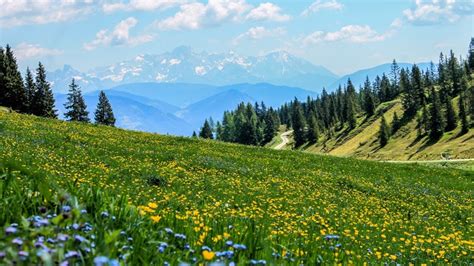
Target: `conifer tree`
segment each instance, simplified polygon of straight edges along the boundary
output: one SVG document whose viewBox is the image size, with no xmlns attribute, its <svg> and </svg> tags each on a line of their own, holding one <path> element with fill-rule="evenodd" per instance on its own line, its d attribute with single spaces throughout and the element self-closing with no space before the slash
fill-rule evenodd
<svg viewBox="0 0 474 266">
<path fill-rule="evenodd" d="M 431 91 L 431 96 L 430 117 L 430 139 L 433 141 L 437 140 L 443 135 L 444 129 L 444 121 L 442 112 L 440 99 L 438 94 L 432 86 Z"/>
<path fill-rule="evenodd" d="M 310 113 L 308 121 L 308 127 L 307 138 L 310 143 L 317 143 L 319 138 L 319 130 L 318 123 L 313 113 Z"/>
<path fill-rule="evenodd" d="M 90 121 L 88 117 L 89 113 L 83 97 L 79 86 L 76 84 L 74 78 L 69 86 L 69 91 L 67 101 L 64 105 L 66 109 L 65 118 L 70 121 L 86 122 Z"/>
<path fill-rule="evenodd" d="M 379 133 L 379 142 L 381 147 L 383 147 L 388 143 L 390 136 L 390 130 L 384 116 L 382 116 L 381 121 Z"/>
<path fill-rule="evenodd" d="M 207 119 L 206 119 L 203 126 L 200 131 L 199 136 L 200 138 L 209 139 L 213 139 L 213 135 L 212 130 L 210 124 Z"/>
<path fill-rule="evenodd" d="M 364 110 L 369 118 L 371 116 L 374 114 L 375 110 L 375 104 L 374 99 L 370 82 L 367 75 L 364 85 L 363 94 L 364 92 Z"/>
<path fill-rule="evenodd" d="M 35 84 L 35 93 L 33 98 L 32 109 L 32 113 L 38 116 L 53 118 L 57 118 L 56 110 L 54 108 L 55 103 L 52 91 L 49 83 L 46 79 L 46 72 L 44 67 L 40 62 L 37 69 Z"/>
<path fill-rule="evenodd" d="M 0 106 L 7 106 L 7 100 L 6 102 L 7 97 L 6 86 L 5 82 L 6 74 L 6 58 L 4 52 L 4 50 L 1 46 L 0 49 Z"/>
<path fill-rule="evenodd" d="M 397 132 L 401 125 L 401 122 L 397 114 L 397 112 L 395 112 L 393 118 L 391 126 L 391 135 L 395 134 Z"/>
<path fill-rule="evenodd" d="M 34 99 L 36 91 L 36 87 L 35 85 L 33 76 L 29 68 L 26 69 L 25 84 L 25 88 L 27 101 L 26 106 L 28 111 L 26 112 L 31 114 L 33 110 L 32 111 L 33 107 Z"/>
<path fill-rule="evenodd" d="M 292 121 L 293 133 L 295 142 L 295 146 L 298 147 L 302 145 L 306 142 L 305 125 L 305 121 L 302 108 L 300 104 L 296 99 L 294 105 L 293 103 L 292 117 Z"/>
<path fill-rule="evenodd" d="M 356 107 L 355 98 L 356 94 L 355 89 L 350 79 L 348 79 L 347 87 L 345 95 L 346 95 L 345 100 L 345 107 L 346 121 L 348 122 L 349 126 L 350 129 L 354 129 L 356 126 Z"/>
<path fill-rule="evenodd" d="M 193 131 L 192 136 L 192 138 L 197 138 L 197 135 L 195 131 Z"/>
<path fill-rule="evenodd" d="M 398 95 L 399 91 L 399 86 L 400 72 L 400 68 L 397 63 L 395 59 L 394 59 L 391 66 L 391 70 L 390 74 L 391 78 L 392 94 L 393 93 L 392 97 L 396 97 Z"/>
<path fill-rule="evenodd" d="M 222 125 L 223 129 L 222 130 L 221 139 L 222 141 L 231 142 L 235 142 L 236 140 L 236 136 L 234 120 L 233 116 L 234 115 L 229 112 L 224 112 L 224 115 Z"/>
<path fill-rule="evenodd" d="M 264 135 L 264 143 L 267 143 L 271 141 L 276 134 L 277 130 L 276 126 L 276 122 L 271 112 L 267 112 L 265 116 L 265 120 Z"/>
<path fill-rule="evenodd" d="M 468 55 L 468 65 L 471 73 L 474 72 L 474 49 L 470 49 Z M 469 44 L 474 44 L 474 38 L 471 38 L 471 43 Z"/>
<path fill-rule="evenodd" d="M 469 129 L 469 125 L 467 120 L 467 116 L 465 102 L 464 97 L 465 97 L 464 93 L 461 93 L 459 97 L 459 115 L 461 122 L 461 134 L 463 134 L 467 133 Z"/>
<path fill-rule="evenodd" d="M 6 46 L 4 59 L 5 69 L 4 84 L 5 88 L 5 101 L 7 106 L 17 111 L 23 112 L 27 112 L 27 101 L 26 94 L 21 74 L 18 69 L 17 61 L 9 45 Z"/>
<path fill-rule="evenodd" d="M 216 136 L 216 138 L 217 140 L 221 140 L 222 136 L 222 126 L 220 122 L 221 121 L 217 121 L 215 128 Z"/>
<path fill-rule="evenodd" d="M 457 126 L 457 119 L 456 114 L 452 105 L 452 101 L 450 96 L 448 94 L 445 99 L 445 104 L 446 124 L 445 131 L 448 132 L 455 129 Z"/>
<path fill-rule="evenodd" d="M 106 95 L 102 90 L 99 94 L 99 99 L 95 112 L 95 123 L 110 126 L 115 126 L 116 119 L 115 119 L 112 108 Z"/>
</svg>

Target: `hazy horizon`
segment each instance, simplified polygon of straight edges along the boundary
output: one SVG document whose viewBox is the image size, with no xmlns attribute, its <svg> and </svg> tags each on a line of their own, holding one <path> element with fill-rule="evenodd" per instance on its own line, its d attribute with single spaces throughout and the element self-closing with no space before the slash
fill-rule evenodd
<svg viewBox="0 0 474 266">
<path fill-rule="evenodd" d="M 440 51 L 447 52 L 452 49 L 458 54 L 466 54 L 470 37 L 474 35 L 473 22 L 473 1 L 354 1 L 332 0 L 300 1 L 274 1 L 216 0 L 205 1 L 181 0 L 157 1 L 136 0 L 126 1 L 72 1 L 68 0 L 35 2 L 27 1 L 3 1 L 0 13 L 0 46 L 10 44 L 14 49 L 22 69 L 42 61 L 49 70 L 59 69 L 66 64 L 82 71 L 131 59 L 140 54 L 161 54 L 183 45 L 192 47 L 194 51 L 205 51 L 209 53 L 221 53 L 232 51 L 247 56 L 257 56 L 266 54 L 272 51 L 285 50 L 316 65 L 321 65 L 340 76 L 362 69 L 389 62 L 394 58 L 401 62 L 436 62 Z"/>
</svg>

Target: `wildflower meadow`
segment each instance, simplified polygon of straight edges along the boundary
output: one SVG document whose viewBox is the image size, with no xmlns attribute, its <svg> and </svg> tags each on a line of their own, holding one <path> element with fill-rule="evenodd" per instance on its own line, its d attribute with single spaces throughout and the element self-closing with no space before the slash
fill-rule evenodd
<svg viewBox="0 0 474 266">
<path fill-rule="evenodd" d="M 173 137 L 129 131 L 109 127 L 65 122 L 11 113 L 0 112 L 0 264 L 89 265 L 195 265 L 207 264 L 220 265 L 312 265 L 334 263 L 351 264 L 426 265 L 435 263 L 465 265 L 474 264 L 474 174 L 463 170 L 429 168 L 425 166 L 382 163 L 287 151 L 281 151 L 179 137 Z"/>
</svg>

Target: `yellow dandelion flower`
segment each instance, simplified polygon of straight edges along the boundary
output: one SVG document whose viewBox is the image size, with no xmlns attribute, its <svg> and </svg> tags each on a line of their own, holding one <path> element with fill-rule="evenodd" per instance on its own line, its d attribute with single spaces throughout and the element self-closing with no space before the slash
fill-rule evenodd
<svg viewBox="0 0 474 266">
<path fill-rule="evenodd" d="M 153 222 L 158 223 L 161 219 L 161 217 L 157 215 L 153 216 L 150 217 Z"/>
<path fill-rule="evenodd" d="M 205 250 L 202 253 L 202 255 L 204 259 L 209 261 L 211 260 L 215 257 L 215 253 L 211 251 Z"/>
</svg>

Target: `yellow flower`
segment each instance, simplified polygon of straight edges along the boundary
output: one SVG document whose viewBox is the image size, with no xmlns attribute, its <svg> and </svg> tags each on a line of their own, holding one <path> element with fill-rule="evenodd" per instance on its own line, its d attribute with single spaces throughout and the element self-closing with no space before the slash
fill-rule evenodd
<svg viewBox="0 0 474 266">
<path fill-rule="evenodd" d="M 149 218 L 151 218 L 153 222 L 158 223 L 161 219 L 161 217 L 157 215 L 156 216 L 152 216 Z"/>
<path fill-rule="evenodd" d="M 155 209 L 159 206 L 155 203 L 148 203 L 148 207 L 152 209 Z"/>
<path fill-rule="evenodd" d="M 206 260 L 211 260 L 215 257 L 215 253 L 211 251 L 204 250 L 202 253 L 203 258 Z"/>
<path fill-rule="evenodd" d="M 392 260 L 396 260 L 397 258 L 397 256 L 395 255 L 390 255 L 390 259 Z"/>
</svg>

